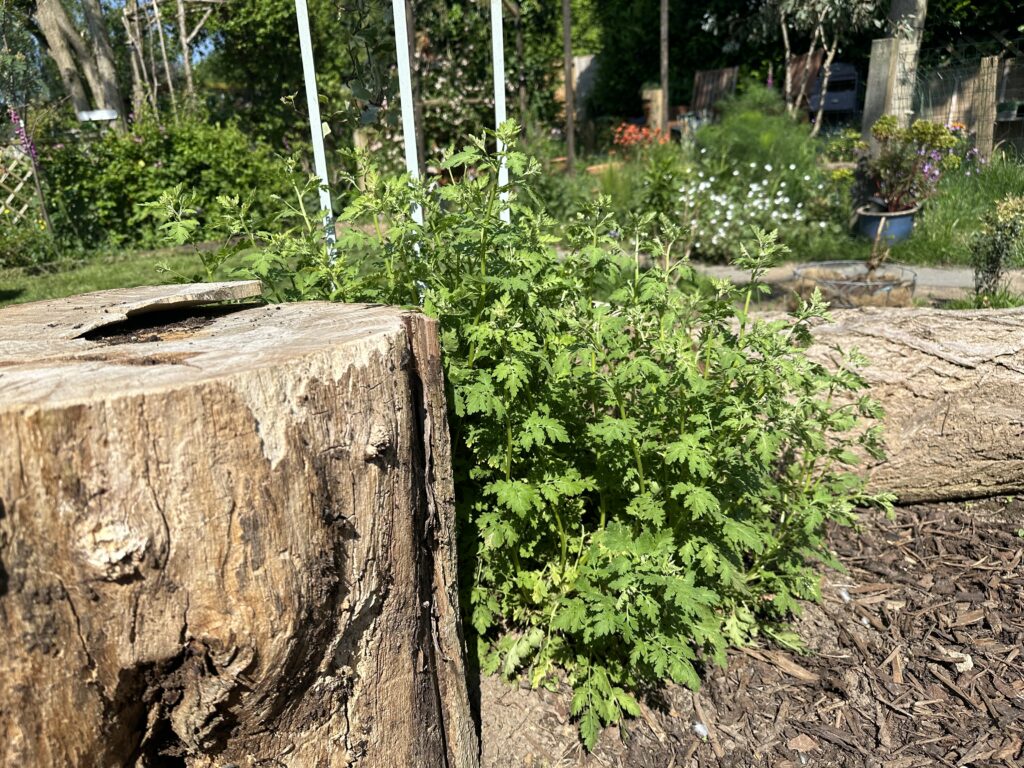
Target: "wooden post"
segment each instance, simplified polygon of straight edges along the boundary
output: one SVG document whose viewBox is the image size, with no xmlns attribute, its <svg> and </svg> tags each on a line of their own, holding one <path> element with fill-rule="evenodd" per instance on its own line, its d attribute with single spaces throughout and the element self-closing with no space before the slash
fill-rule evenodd
<svg viewBox="0 0 1024 768">
<path fill-rule="evenodd" d="M 870 137 L 871 129 L 875 122 L 882 116 L 890 113 L 896 76 L 899 53 L 899 40 L 894 38 L 873 39 L 871 51 L 862 124 L 862 131 L 865 137 Z"/>
<path fill-rule="evenodd" d="M 567 151 L 567 170 L 569 174 L 574 174 L 575 154 L 575 107 L 573 73 L 571 0 L 562 0 L 563 45 L 565 91 L 566 129 Z"/>
<path fill-rule="evenodd" d="M 997 103 L 997 87 L 999 64 L 999 56 L 988 56 L 981 59 L 978 74 L 975 79 L 971 102 L 971 114 L 977 148 L 982 157 L 990 157 L 994 147 L 994 132 Z"/>
<path fill-rule="evenodd" d="M 898 65 L 893 86 L 892 102 L 895 106 L 895 113 L 902 127 L 908 125 L 913 105 L 915 88 L 917 84 L 917 67 L 921 42 L 927 11 L 927 0 L 892 0 L 889 13 L 889 22 L 891 27 L 897 30 L 898 46 Z"/>
<path fill-rule="evenodd" d="M 393 308 L 308 302 L 285 305 L 200 306 L 259 293 L 258 282 L 126 289 L 0 309 L 0 515 L 0 631 L 6 642 L 0 661 L 0 765 L 39 768 L 133 765 L 477 768 L 479 750 L 469 709 L 455 574 L 454 501 L 437 325 L 421 314 Z"/>
</svg>

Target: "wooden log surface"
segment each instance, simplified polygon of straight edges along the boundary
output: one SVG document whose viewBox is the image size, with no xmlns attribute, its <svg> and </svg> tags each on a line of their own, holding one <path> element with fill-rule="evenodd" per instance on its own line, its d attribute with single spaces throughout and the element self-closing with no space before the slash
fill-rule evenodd
<svg viewBox="0 0 1024 768">
<path fill-rule="evenodd" d="M 436 323 L 419 314 L 383 307 L 314 303 L 206 308 L 207 302 L 253 296 L 259 286 L 245 283 L 128 289 L 0 309 L 0 637 L 0 766 L 367 766 L 476 766 L 479 752 L 468 704 L 456 589 L 453 489 Z"/>
<path fill-rule="evenodd" d="M 866 466 L 872 488 L 895 492 L 902 503 L 967 499 L 1024 492 L 1024 309 L 963 311 L 873 308 L 832 312 L 835 322 L 815 327 L 813 354 L 834 364 L 838 357 L 832 348 L 858 348 L 870 361 L 863 373 L 874 397 L 885 407 L 885 438 L 887 460 Z"/>
</svg>

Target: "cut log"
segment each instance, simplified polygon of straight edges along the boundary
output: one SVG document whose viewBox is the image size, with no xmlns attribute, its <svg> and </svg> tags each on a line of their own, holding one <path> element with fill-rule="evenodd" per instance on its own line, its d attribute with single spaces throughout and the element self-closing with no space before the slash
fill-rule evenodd
<svg viewBox="0 0 1024 768">
<path fill-rule="evenodd" d="M 815 327 L 812 354 L 833 364 L 839 359 L 833 348 L 858 348 L 870 361 L 863 371 L 872 395 L 885 409 L 886 460 L 866 466 L 872 489 L 892 491 L 905 503 L 969 499 L 1024 492 L 1024 309 L 963 311 L 927 309 L 864 309 L 834 311 L 834 323 Z"/>
<path fill-rule="evenodd" d="M 386 307 L 325 304 L 194 306 L 258 293 L 256 283 L 131 288 L 0 310 L 0 637 L 0 766 L 309 766 L 476 766 L 479 754 L 468 702 L 456 585 L 453 492 L 437 325 L 420 314 Z"/>
</svg>

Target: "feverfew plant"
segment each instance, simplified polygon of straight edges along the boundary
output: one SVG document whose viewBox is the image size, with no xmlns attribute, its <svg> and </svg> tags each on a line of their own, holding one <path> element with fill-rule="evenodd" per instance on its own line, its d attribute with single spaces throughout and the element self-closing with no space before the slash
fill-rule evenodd
<svg viewBox="0 0 1024 768">
<path fill-rule="evenodd" d="M 338 260 L 327 262 L 320 248 L 279 261 L 273 275 L 260 267 L 265 257 L 251 255 L 252 271 L 268 280 L 270 294 L 300 284 L 304 296 L 421 304 L 441 325 L 462 539 L 460 569 L 464 606 L 484 672 L 526 676 L 534 686 L 570 685 L 583 743 L 592 749 L 602 726 L 640 712 L 636 695 L 668 680 L 697 688 L 704 663 L 725 663 L 727 648 L 766 635 L 789 646 L 800 642 L 786 627 L 803 600 L 820 597 L 817 562 L 834 564 L 823 535 L 826 524 L 850 525 L 860 504 L 889 502 L 886 497 L 869 496 L 850 469 L 860 451 L 878 455 L 877 406 L 863 394 L 853 351 L 832 371 L 808 357 L 809 324 L 825 315 L 818 298 L 785 319 L 761 320 L 749 312 L 765 269 L 783 250 L 772 235 L 753 234 L 735 262 L 752 273 L 748 287 L 717 281 L 710 292 L 687 289 L 690 266 L 679 256 L 682 232 L 666 218 L 645 214 L 615 223 L 601 199 L 570 223 L 561 250 L 549 233 L 553 222 L 530 205 L 526 193 L 540 166 L 515 150 L 515 125 L 500 130 L 515 186 L 503 201 L 496 183 L 501 157 L 490 151 L 491 135 L 442 161 L 452 182 L 433 191 L 366 172 L 364 187 L 342 218 L 371 224 L 344 230 Z M 424 207 L 425 225 L 412 224 L 407 212 L 414 201 Z M 504 207 L 511 209 L 511 224 L 499 216 Z"/>
</svg>

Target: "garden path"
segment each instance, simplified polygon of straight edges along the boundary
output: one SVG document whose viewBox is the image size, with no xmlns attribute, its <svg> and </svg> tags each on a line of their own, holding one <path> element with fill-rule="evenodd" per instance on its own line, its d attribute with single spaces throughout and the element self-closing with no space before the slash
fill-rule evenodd
<svg viewBox="0 0 1024 768">
<path fill-rule="evenodd" d="M 946 300 L 962 298 L 973 290 L 974 286 L 973 270 L 969 267 L 958 266 L 938 267 L 907 265 L 917 274 L 916 297 L 932 300 Z M 745 284 L 749 278 L 748 273 L 730 265 L 694 264 L 697 271 L 709 277 L 729 279 L 738 284 Z M 797 263 L 786 263 L 770 269 L 765 276 L 765 280 L 768 284 L 780 287 L 792 281 L 794 268 L 801 265 Z M 1024 293 L 1024 269 L 1010 270 L 1009 278 L 1010 286 L 1015 292 Z"/>
</svg>

